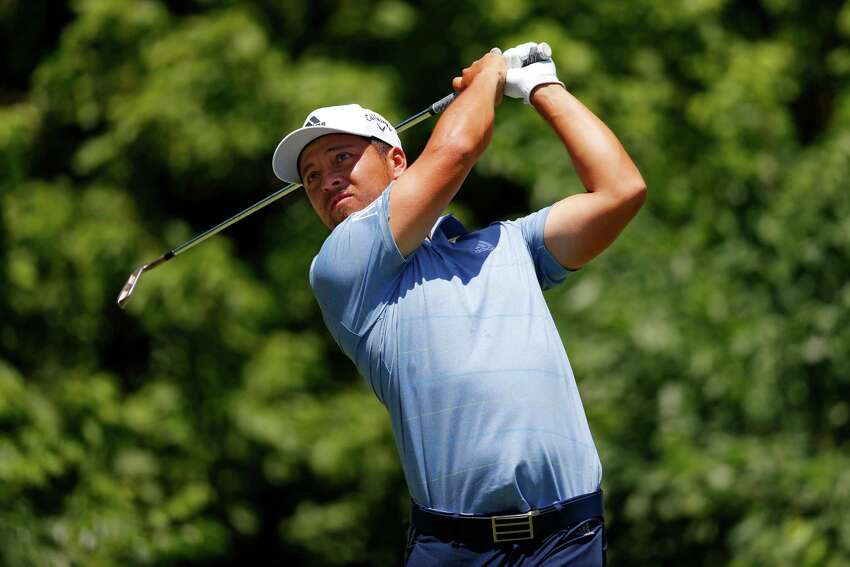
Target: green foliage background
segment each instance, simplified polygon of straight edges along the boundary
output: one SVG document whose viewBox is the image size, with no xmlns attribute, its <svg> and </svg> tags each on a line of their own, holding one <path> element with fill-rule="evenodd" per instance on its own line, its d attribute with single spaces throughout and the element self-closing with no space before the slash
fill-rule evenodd
<svg viewBox="0 0 850 567">
<path fill-rule="evenodd" d="M 612 248 L 548 297 L 573 364 L 603 463 L 613 565 L 850 566 L 850 196 L 850 2 L 775 0 L 477 0 L 468 2 L 384 0 L 170 0 L 0 1 L 0 211 L 0 565 L 222 565 L 266 561 L 319 565 L 382 565 L 400 562 L 408 503 L 386 416 L 326 333 L 307 283 L 306 270 L 326 234 L 303 197 L 293 195 L 145 277 L 124 313 L 113 302 L 129 271 L 276 189 L 269 161 L 276 142 L 314 107 L 356 101 L 399 121 L 447 93 L 456 71 L 491 47 L 535 39 L 550 42 L 564 83 L 617 132 L 649 182 L 649 203 Z M 471 225 L 515 217 L 581 188 L 563 149 L 531 108 L 508 100 L 499 109 L 493 142 L 452 208 Z M 403 135 L 410 155 L 422 148 L 431 127 L 424 125 Z"/>
</svg>

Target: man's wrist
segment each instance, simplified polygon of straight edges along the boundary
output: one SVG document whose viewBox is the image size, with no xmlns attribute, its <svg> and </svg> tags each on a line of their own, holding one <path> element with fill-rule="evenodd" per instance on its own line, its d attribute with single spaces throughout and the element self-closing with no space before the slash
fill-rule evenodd
<svg viewBox="0 0 850 567">
<path fill-rule="evenodd" d="M 476 76 L 476 80 L 483 79 L 488 85 L 492 85 L 494 86 L 504 82 L 505 78 L 505 72 L 493 67 L 489 67 L 484 69 Z"/>
<path fill-rule="evenodd" d="M 534 87 L 529 96 L 529 101 L 531 105 L 537 107 L 537 104 L 542 103 L 546 100 L 566 92 L 566 88 L 561 82 L 551 82 L 549 83 L 543 83 Z"/>
<path fill-rule="evenodd" d="M 476 77 L 470 86 L 483 96 L 490 96 L 483 93 L 493 93 L 495 96 L 495 104 L 497 104 L 501 98 L 502 92 L 504 88 L 505 75 L 497 69 L 483 69 Z"/>
</svg>

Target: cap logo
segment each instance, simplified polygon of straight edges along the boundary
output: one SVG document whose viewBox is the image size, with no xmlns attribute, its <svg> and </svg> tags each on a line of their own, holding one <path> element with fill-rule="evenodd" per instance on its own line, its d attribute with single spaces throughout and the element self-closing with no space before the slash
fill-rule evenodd
<svg viewBox="0 0 850 567">
<path fill-rule="evenodd" d="M 365 119 L 369 122 L 376 121 L 376 125 L 382 132 L 391 127 L 382 117 L 374 113 L 368 112 L 365 115 Z"/>
<path fill-rule="evenodd" d="M 324 126 L 325 122 L 324 121 L 320 121 L 316 116 L 310 116 L 305 122 L 303 126 L 303 127 L 320 126 Z"/>
</svg>

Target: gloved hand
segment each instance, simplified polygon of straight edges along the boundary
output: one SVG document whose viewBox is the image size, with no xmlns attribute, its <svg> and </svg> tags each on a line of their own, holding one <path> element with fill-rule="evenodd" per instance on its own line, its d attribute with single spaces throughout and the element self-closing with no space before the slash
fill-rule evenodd
<svg viewBox="0 0 850 567">
<path fill-rule="evenodd" d="M 565 86 L 557 77 L 554 61 L 542 61 L 523 67 L 522 63 L 529 55 L 530 50 L 538 44 L 529 41 L 507 50 L 503 54 L 508 68 L 504 93 L 507 97 L 516 98 L 522 98 L 526 104 L 530 104 L 530 97 L 535 88 L 542 85 L 555 83 Z"/>
</svg>

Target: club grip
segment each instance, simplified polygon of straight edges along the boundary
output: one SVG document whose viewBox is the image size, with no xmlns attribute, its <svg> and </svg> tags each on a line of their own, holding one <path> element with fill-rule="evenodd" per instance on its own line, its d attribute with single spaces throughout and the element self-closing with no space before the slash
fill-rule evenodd
<svg viewBox="0 0 850 567">
<path fill-rule="evenodd" d="M 532 48 L 526 58 L 522 60 L 522 66 L 524 67 L 538 62 L 551 60 L 552 51 L 548 43 L 542 42 Z"/>
<path fill-rule="evenodd" d="M 452 93 L 432 104 L 430 108 L 431 115 L 439 114 L 449 106 L 456 96 L 456 93 Z"/>
</svg>

